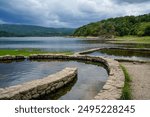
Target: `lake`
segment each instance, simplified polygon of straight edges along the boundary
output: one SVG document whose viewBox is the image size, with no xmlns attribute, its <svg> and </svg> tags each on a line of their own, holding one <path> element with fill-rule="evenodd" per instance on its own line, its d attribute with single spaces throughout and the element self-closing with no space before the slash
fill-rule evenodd
<svg viewBox="0 0 150 117">
<path fill-rule="evenodd" d="M 58 72 L 66 67 L 77 67 L 78 69 L 78 77 L 71 83 L 52 94 L 47 95 L 40 98 L 41 99 L 63 99 L 67 100 L 74 99 L 92 99 L 101 89 L 105 83 L 108 77 L 107 71 L 105 70 L 103 66 L 99 65 L 99 66 L 86 63 L 78 61 L 30 61 L 24 60 L 26 61 L 18 62 L 4 63 L 0 63 L 0 88 L 14 85 L 33 80 L 42 78 L 54 73 Z M 46 51 L 54 52 L 59 51 L 70 51 L 74 52 L 81 51 L 93 48 L 123 47 L 132 48 L 141 47 L 150 48 L 150 45 L 146 44 L 112 44 L 106 41 L 95 39 L 70 38 L 66 37 L 1 37 L 0 40 L 0 49 L 21 49 L 25 48 L 34 49 L 38 49 Z M 136 52 L 130 51 L 126 51 L 114 50 L 116 51 L 108 50 L 110 51 L 102 50 L 104 51 L 99 51 L 91 53 L 89 55 L 109 57 L 110 58 L 119 58 L 137 60 L 150 60 L 150 53 Z"/>
<path fill-rule="evenodd" d="M 149 45 L 145 45 L 141 44 L 142 45 L 126 44 L 112 44 L 102 40 L 98 39 L 89 39 L 77 38 L 59 37 L 1 37 L 0 40 L 0 49 L 16 49 L 29 48 L 33 48 L 40 49 L 48 51 L 73 51 L 73 52 L 85 50 L 98 47 L 135 47 L 142 46 L 149 47 Z"/>
</svg>

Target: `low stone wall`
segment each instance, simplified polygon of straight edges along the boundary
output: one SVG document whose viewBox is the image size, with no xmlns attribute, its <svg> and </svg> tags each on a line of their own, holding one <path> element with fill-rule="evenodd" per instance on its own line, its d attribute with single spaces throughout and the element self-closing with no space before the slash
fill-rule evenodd
<svg viewBox="0 0 150 117">
<path fill-rule="evenodd" d="M 120 66 L 119 62 L 112 59 L 108 59 L 103 57 L 96 56 L 98 57 L 82 55 L 77 54 L 73 55 L 62 55 L 56 54 L 58 55 L 50 54 L 45 55 L 40 54 L 42 55 L 33 55 L 28 57 L 29 60 L 35 60 L 42 59 L 40 60 L 46 59 L 50 59 L 54 60 L 58 59 L 65 60 L 79 60 L 95 62 L 102 63 L 106 67 L 109 76 L 107 81 L 103 88 L 94 98 L 95 99 L 103 99 L 112 100 L 120 99 L 120 98 L 122 94 L 122 89 L 124 86 L 124 80 L 125 80 L 123 72 Z M 16 95 L 10 93 L 10 95 L 14 95 L 12 98 L 12 96 L 8 96 L 6 95 L 4 99 L 7 99 L 7 97 L 11 97 L 10 99 L 18 99 L 18 97 L 20 98 L 21 99 L 29 99 L 30 98 L 25 98 L 29 95 L 30 95 L 30 91 L 24 93 L 26 94 L 22 93 L 18 95 Z M 36 94 L 38 95 L 33 95 L 33 97 L 37 97 L 42 94 L 45 94 L 47 93 L 45 92 L 41 92 L 41 94 L 37 93 Z M 33 92 L 38 89 L 36 88 L 34 84 L 32 88 Z M 9 90 L 10 91 L 12 91 L 6 88 L 7 89 L 3 90 L 3 95 Z M 41 85 L 39 86 L 42 87 L 42 83 L 40 82 L 36 83 Z M 17 90 L 13 90 L 14 94 L 16 91 Z M 1 91 L 3 89 L 0 89 L 0 93 Z M 51 87 L 52 84 L 49 85 Z M 15 89 L 15 85 L 14 88 L 11 89 Z M 18 86 L 16 87 L 20 87 L 22 86 Z M 46 88 L 47 86 L 47 85 L 45 86 Z M 53 89 L 52 87 L 51 91 Z M 51 92 L 47 92 L 48 93 L 50 93 Z M 21 97 L 21 98 L 20 97 L 18 96 L 22 96 Z M 27 93 L 29 92 L 29 94 Z M 28 86 L 28 83 L 27 84 Z M 0 94 L 1 96 L 1 93 Z"/>
<path fill-rule="evenodd" d="M 97 57 L 82 55 L 69 55 L 55 54 L 46 54 L 48 55 L 42 54 L 44 55 L 40 54 L 42 55 L 33 55 L 28 57 L 29 60 L 42 60 L 46 59 L 57 60 L 61 59 L 59 60 L 77 60 L 86 61 L 97 62 L 103 64 L 106 69 L 107 69 L 107 70 L 109 74 L 109 66 L 107 60 L 102 57 Z"/>
<path fill-rule="evenodd" d="M 120 47 L 122 48 L 118 47 L 109 47 L 105 48 L 106 47 L 102 48 L 96 48 L 83 51 L 81 51 L 74 54 L 81 55 L 79 54 L 83 55 L 81 54 L 87 54 L 100 50 L 119 50 L 117 49 L 121 50 L 134 51 L 142 52 L 145 51 L 150 51 L 150 49 L 148 48 L 124 48 Z"/>
<path fill-rule="evenodd" d="M 94 52 L 100 50 L 100 48 L 95 48 L 93 49 L 86 50 L 84 51 L 76 52 L 75 55 L 86 54 Z"/>
<path fill-rule="evenodd" d="M 61 71 L 55 74 L 49 76 L 42 79 L 35 80 L 18 85 L 5 88 L 0 88 L 0 99 L 9 100 L 7 99 L 24 100 L 31 99 L 40 97 L 41 96 L 52 92 L 53 91 L 62 87 L 73 80 L 77 75 L 77 68 L 66 68 Z"/>
<path fill-rule="evenodd" d="M 117 49 L 122 50 L 135 51 L 142 51 L 140 52 L 146 51 L 150 51 L 150 49 L 148 48 L 129 48 L 117 47 L 112 47 L 108 48 L 104 48 L 102 49 L 106 49 L 119 50 Z"/>
<path fill-rule="evenodd" d="M 120 62 L 130 62 L 137 63 L 135 62 L 140 63 L 150 63 L 150 60 L 136 60 L 124 59 L 114 59 Z"/>
<path fill-rule="evenodd" d="M 94 97 L 94 99 L 99 100 L 104 99 L 111 100 L 115 100 L 120 99 L 120 98 L 122 94 L 122 90 L 124 86 L 124 84 L 125 78 L 122 70 L 120 66 L 119 62 L 112 59 L 105 58 L 97 56 L 98 57 L 94 56 L 96 57 L 93 56 L 79 55 L 65 56 L 67 55 L 34 55 L 29 57 L 30 60 L 43 59 L 63 59 L 64 61 L 64 59 L 68 60 L 66 59 L 73 60 L 81 60 L 95 62 L 101 63 L 105 65 L 109 75 L 108 79 L 102 90 Z"/>
<path fill-rule="evenodd" d="M 115 100 L 120 99 L 120 98 L 122 94 L 122 90 L 124 86 L 124 83 L 125 79 L 124 74 L 120 66 L 119 62 L 111 59 L 106 59 L 109 65 L 110 73 L 109 71 L 109 76 L 107 81 L 103 87 L 103 88 L 94 98 L 94 99 L 99 100 Z"/>
<path fill-rule="evenodd" d="M 15 60 L 23 60 L 27 58 L 24 56 L 15 56 L 7 55 L 5 56 L 0 56 L 0 63 L 1 61 L 4 62 L 2 61 Z"/>
</svg>

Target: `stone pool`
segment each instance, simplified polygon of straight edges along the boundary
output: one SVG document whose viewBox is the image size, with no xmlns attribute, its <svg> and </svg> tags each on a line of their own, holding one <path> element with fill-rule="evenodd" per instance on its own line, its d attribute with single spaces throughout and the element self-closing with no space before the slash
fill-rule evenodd
<svg viewBox="0 0 150 117">
<path fill-rule="evenodd" d="M 91 62 L 75 61 L 63 61 L 59 60 L 56 61 L 52 60 L 38 61 L 34 61 L 24 60 L 26 61 L 18 62 L 16 61 L 8 63 L 0 63 L 0 88 L 2 88 L 15 85 L 33 80 L 42 78 L 54 73 L 58 72 L 66 67 L 77 67 L 78 69 L 78 75 L 76 79 L 71 83 L 57 91 L 55 93 L 40 97 L 40 99 L 48 99 L 75 100 L 79 100 L 92 99 L 101 89 L 104 85 L 108 77 L 108 75 L 107 70 L 102 66 L 104 65 L 98 64 L 96 63 L 95 65 L 90 63 Z"/>
</svg>

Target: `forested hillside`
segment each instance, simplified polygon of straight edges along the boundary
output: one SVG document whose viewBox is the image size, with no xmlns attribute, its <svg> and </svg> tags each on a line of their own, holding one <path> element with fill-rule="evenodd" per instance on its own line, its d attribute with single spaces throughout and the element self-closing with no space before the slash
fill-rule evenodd
<svg viewBox="0 0 150 117">
<path fill-rule="evenodd" d="M 133 35 L 142 36 L 150 36 L 150 13 L 148 14 L 137 16 L 128 16 L 115 18 L 111 18 L 97 22 L 88 24 L 88 25 L 83 26 L 79 28 L 75 31 L 73 35 L 76 36 L 106 36 L 111 37 L 112 35 L 117 36 Z"/>
<path fill-rule="evenodd" d="M 73 31 L 76 29 L 70 28 L 49 28 L 37 26 L 23 25 L 6 24 L 0 24 L 0 37 L 5 36 L 3 37 L 18 36 L 64 36 L 73 34 Z"/>
</svg>

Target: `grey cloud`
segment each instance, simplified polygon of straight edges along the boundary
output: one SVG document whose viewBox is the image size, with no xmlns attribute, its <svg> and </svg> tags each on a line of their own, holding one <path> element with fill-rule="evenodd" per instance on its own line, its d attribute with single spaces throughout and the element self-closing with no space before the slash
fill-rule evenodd
<svg viewBox="0 0 150 117">
<path fill-rule="evenodd" d="M 150 2 L 146 2 L 147 0 L 143 0 L 144 2 L 139 3 L 137 2 L 130 4 L 132 3 L 126 2 L 131 0 L 62 0 L 64 1 L 58 0 L 8 0 L 0 0 L 0 9 L 2 9 L 15 15 L 19 17 L 22 17 L 33 24 L 45 26 L 56 27 L 77 27 L 87 23 L 97 21 L 106 18 L 119 16 L 130 15 L 137 15 L 141 14 L 148 13 L 150 12 Z M 138 0 L 141 1 L 143 1 L 142 0 Z M 137 0 L 132 0 L 135 1 Z"/>
<path fill-rule="evenodd" d="M 150 0 L 114 0 L 117 1 L 119 3 L 130 3 L 134 4 L 138 3 L 149 2 Z"/>
<path fill-rule="evenodd" d="M 133 3 L 137 3 L 148 2 L 150 0 L 120 0 L 118 1 L 124 2 Z"/>
</svg>

